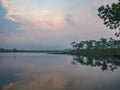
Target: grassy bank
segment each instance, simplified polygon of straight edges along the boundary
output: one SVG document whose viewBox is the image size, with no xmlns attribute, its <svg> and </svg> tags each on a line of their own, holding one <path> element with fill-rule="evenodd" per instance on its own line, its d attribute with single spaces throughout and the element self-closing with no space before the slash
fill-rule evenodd
<svg viewBox="0 0 120 90">
<path fill-rule="evenodd" d="M 114 48 L 116 49 L 91 49 L 77 50 L 73 50 L 68 54 L 74 55 L 78 55 L 91 56 L 113 56 L 120 57 L 120 49 Z"/>
</svg>

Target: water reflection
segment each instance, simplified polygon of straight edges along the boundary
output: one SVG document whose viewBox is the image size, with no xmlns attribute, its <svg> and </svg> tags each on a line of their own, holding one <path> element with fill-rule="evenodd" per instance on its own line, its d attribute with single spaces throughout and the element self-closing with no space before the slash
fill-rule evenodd
<svg viewBox="0 0 120 90">
<path fill-rule="evenodd" d="M 109 70 L 113 71 L 119 68 L 117 67 L 120 67 L 120 58 L 110 57 L 98 57 L 86 56 L 88 57 L 82 56 L 73 56 L 73 61 L 70 62 L 74 65 L 78 64 L 76 63 L 81 63 L 79 64 L 84 65 L 92 67 L 100 67 L 102 71 L 103 70 L 104 71 Z"/>
<path fill-rule="evenodd" d="M 68 55 L 58 55 L 48 54 L 22 53 L 17 53 L 13 54 L 9 53 L 11 54 L 0 54 L 0 90 L 120 90 L 120 77 L 119 79 L 120 74 L 119 61 L 115 60 L 115 62 L 112 62 L 114 59 L 111 58 L 111 59 L 104 60 L 103 58 L 99 58 L 97 59 L 96 57 L 92 58 L 93 57 L 89 58 L 80 56 L 75 57 Z M 109 70 L 110 64 L 112 68 L 115 67 L 119 69 L 115 70 L 117 69 L 113 69 L 116 71 L 112 72 L 110 71 L 104 72 L 98 68 L 98 66 L 102 68 L 103 68 L 102 64 L 105 64 L 104 67 L 106 71 L 106 65 Z M 77 64 L 80 63 L 81 65 Z M 72 63 L 72 64 L 70 63 L 71 61 Z M 93 68 L 90 67 L 93 66 Z M 73 59 L 74 57 L 74 61 Z"/>
</svg>

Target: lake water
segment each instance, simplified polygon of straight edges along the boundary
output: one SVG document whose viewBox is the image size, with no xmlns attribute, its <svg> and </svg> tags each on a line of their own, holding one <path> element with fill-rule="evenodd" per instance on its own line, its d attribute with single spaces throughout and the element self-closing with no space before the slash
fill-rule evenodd
<svg viewBox="0 0 120 90">
<path fill-rule="evenodd" d="M 120 90 L 120 59 L 107 57 L 87 57 L 80 56 L 60 55 L 49 54 L 33 53 L 0 53 L 0 90 Z"/>
</svg>

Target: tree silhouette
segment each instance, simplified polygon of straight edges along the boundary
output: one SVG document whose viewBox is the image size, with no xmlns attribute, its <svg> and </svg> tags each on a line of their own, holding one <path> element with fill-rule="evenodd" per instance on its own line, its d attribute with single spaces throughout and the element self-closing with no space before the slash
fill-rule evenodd
<svg viewBox="0 0 120 90">
<path fill-rule="evenodd" d="M 76 42 L 73 41 L 71 44 L 73 48 L 73 50 L 76 49 Z"/>
<path fill-rule="evenodd" d="M 102 37 L 100 40 L 101 41 L 101 45 L 103 49 L 107 48 L 107 39 Z"/>
<path fill-rule="evenodd" d="M 112 55 L 116 55 L 114 54 L 119 55 L 120 55 L 120 51 L 119 53 L 120 47 L 120 40 L 116 40 L 112 38 L 112 37 L 108 39 L 106 38 L 102 38 L 104 37 L 100 38 L 99 40 L 95 41 L 97 40 L 93 40 L 81 41 L 79 43 L 75 42 L 72 42 L 71 44 L 73 48 L 73 50 L 71 50 L 71 54 L 76 54 L 91 55 L 106 55 L 104 54 Z"/>
<path fill-rule="evenodd" d="M 120 0 L 118 0 L 118 3 L 113 3 L 111 6 L 107 4 L 108 5 L 104 6 L 103 5 L 100 7 L 98 9 L 99 14 L 97 15 L 102 19 L 103 19 L 105 25 L 111 29 L 119 29 L 119 32 L 116 32 L 115 34 L 117 37 L 120 36 Z"/>
</svg>

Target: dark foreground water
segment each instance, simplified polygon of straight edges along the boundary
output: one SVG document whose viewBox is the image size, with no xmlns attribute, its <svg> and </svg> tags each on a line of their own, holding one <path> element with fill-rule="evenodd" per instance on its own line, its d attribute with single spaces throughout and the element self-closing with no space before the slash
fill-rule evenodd
<svg viewBox="0 0 120 90">
<path fill-rule="evenodd" d="M 102 57 L 85 57 L 79 56 L 59 55 L 42 54 L 38 53 L 0 53 L 0 90 L 120 90 L 120 60 L 115 58 L 111 58 L 107 57 L 108 58 Z"/>
</svg>

